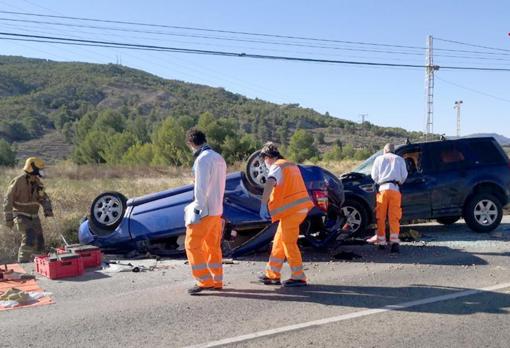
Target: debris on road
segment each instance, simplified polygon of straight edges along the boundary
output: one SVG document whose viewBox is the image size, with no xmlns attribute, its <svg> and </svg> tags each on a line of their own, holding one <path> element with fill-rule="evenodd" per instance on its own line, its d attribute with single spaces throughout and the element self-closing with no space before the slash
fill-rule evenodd
<svg viewBox="0 0 510 348">
<path fill-rule="evenodd" d="M 409 242 L 418 241 L 422 238 L 422 234 L 418 231 L 413 229 L 407 229 L 400 232 L 399 239 L 404 242 Z"/>
</svg>

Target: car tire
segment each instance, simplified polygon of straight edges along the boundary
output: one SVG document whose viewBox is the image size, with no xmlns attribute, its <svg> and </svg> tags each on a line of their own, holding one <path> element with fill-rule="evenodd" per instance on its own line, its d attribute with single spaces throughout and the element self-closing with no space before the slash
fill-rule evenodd
<svg viewBox="0 0 510 348">
<path fill-rule="evenodd" d="M 350 224 L 352 230 L 353 235 L 359 236 L 363 236 L 366 232 L 368 224 L 368 214 L 364 206 L 356 200 L 352 200 L 347 198 L 341 209 L 343 214 L 346 218 L 346 222 Z"/>
<path fill-rule="evenodd" d="M 436 219 L 437 222 L 443 225 L 451 225 L 458 221 L 460 218 L 460 216 L 452 216 L 450 217 L 441 217 Z"/>
<path fill-rule="evenodd" d="M 90 212 L 90 224 L 93 232 L 99 235 L 104 235 L 112 232 L 122 221 L 126 208 L 127 197 L 118 192 L 104 192 L 95 198 L 91 205 Z"/>
<path fill-rule="evenodd" d="M 497 228 L 501 222 L 503 215 L 503 209 L 499 200 L 493 195 L 489 193 L 478 193 L 471 197 L 467 202 L 464 209 L 464 218 L 469 228 L 477 232 L 490 232 Z"/>
<path fill-rule="evenodd" d="M 266 179 L 268 169 L 266 168 L 264 163 L 260 156 L 260 151 L 256 151 L 250 155 L 247 161 L 245 169 L 245 176 L 246 180 L 247 188 L 250 192 L 257 194 L 262 194 L 263 188 L 267 178 Z"/>
</svg>

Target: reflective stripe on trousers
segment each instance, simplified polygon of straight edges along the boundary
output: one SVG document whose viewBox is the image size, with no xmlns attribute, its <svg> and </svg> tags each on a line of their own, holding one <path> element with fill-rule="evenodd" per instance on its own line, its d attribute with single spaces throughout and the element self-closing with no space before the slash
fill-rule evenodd
<svg viewBox="0 0 510 348">
<path fill-rule="evenodd" d="M 382 243 L 382 238 L 386 244 L 386 221 L 388 217 L 390 228 L 390 234 L 397 235 L 392 239 L 397 241 L 400 230 L 400 220 L 402 216 L 401 201 L 401 193 L 393 190 L 385 190 L 378 193 L 376 198 L 377 202 L 376 212 L 377 222 L 377 232 L 379 243 Z"/>
<path fill-rule="evenodd" d="M 189 225 L 186 231 L 186 239 L 185 243 L 188 260 L 191 267 L 193 277 L 197 280 L 197 285 L 204 287 L 219 287 L 223 286 L 223 272 L 221 247 L 222 229 L 223 224 L 220 216 L 207 216 L 195 224 Z"/>
<path fill-rule="evenodd" d="M 290 216 L 282 218 L 279 223 L 273 242 L 272 252 L 266 267 L 266 276 L 272 279 L 280 279 L 281 275 L 281 269 L 285 259 L 286 259 L 291 269 L 291 279 L 297 279 L 306 280 L 303 268 L 301 254 L 297 242 L 299 235 L 299 227 L 306 217 L 308 213 L 297 213 Z"/>
</svg>

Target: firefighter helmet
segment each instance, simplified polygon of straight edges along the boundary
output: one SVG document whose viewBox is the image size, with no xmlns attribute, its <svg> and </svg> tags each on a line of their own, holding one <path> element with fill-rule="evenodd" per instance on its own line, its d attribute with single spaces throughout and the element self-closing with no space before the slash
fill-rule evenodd
<svg viewBox="0 0 510 348">
<path fill-rule="evenodd" d="M 43 160 L 37 157 L 31 157 L 26 160 L 23 170 L 28 173 L 38 175 L 39 171 L 43 170 L 45 168 L 45 164 Z"/>
</svg>

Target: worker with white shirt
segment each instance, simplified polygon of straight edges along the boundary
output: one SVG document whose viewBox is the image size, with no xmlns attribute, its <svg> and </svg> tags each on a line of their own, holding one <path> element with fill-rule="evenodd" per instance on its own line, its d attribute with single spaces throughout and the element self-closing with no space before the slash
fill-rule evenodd
<svg viewBox="0 0 510 348">
<path fill-rule="evenodd" d="M 186 238 L 185 243 L 186 252 L 196 283 L 194 287 L 188 290 L 189 294 L 194 295 L 206 289 L 219 290 L 223 288 L 222 250 L 221 252 L 223 202 L 226 180 L 226 164 L 221 155 L 211 149 L 207 144 L 205 134 L 198 129 L 191 129 L 187 134 L 187 144 L 194 152 L 195 161 L 193 166 L 194 180 L 194 200 L 185 209 Z"/>
<path fill-rule="evenodd" d="M 369 243 L 377 244 L 383 250 L 387 244 L 386 237 L 386 220 L 389 219 L 391 252 L 398 253 L 399 249 L 400 220 L 402 216 L 401 201 L 402 200 L 399 186 L 403 184 L 407 178 L 408 174 L 405 161 L 403 158 L 395 154 L 395 146 L 390 143 L 385 145 L 384 150 L 384 154 L 376 158 L 373 165 L 371 174 L 372 178 L 378 187 L 376 212 L 377 224 L 377 234 L 368 240 Z"/>
</svg>

